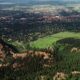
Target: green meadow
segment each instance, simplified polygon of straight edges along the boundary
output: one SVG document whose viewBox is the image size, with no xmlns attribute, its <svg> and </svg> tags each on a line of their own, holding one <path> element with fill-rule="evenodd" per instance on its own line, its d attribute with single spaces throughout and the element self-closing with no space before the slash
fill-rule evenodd
<svg viewBox="0 0 80 80">
<path fill-rule="evenodd" d="M 38 49 L 46 48 L 50 46 L 52 46 L 52 44 L 56 43 L 58 40 L 66 38 L 74 38 L 79 39 L 80 37 L 80 33 L 70 32 L 62 32 L 58 33 L 51 35 L 41 38 L 37 39 L 39 40 L 33 41 L 31 42 L 30 45 L 32 48 L 40 48 Z"/>
<path fill-rule="evenodd" d="M 35 49 L 33 48 L 38 49 L 42 49 L 47 48 L 54 45 L 57 41 L 65 38 L 73 38 L 80 39 L 80 33 L 70 32 L 61 32 L 51 35 L 41 38 L 40 38 L 35 41 L 30 42 L 28 46 L 28 43 L 27 42 L 25 43 L 22 41 L 18 42 L 20 41 L 14 41 L 10 40 L 6 41 L 8 43 L 13 45 L 21 52 L 25 51 L 29 48 L 27 47 L 30 47 L 30 49 Z"/>
</svg>

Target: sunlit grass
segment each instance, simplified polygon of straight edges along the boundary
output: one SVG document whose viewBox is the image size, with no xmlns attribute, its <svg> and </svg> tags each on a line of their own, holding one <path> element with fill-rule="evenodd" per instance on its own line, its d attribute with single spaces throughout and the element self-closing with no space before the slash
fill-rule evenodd
<svg viewBox="0 0 80 80">
<path fill-rule="evenodd" d="M 34 47 L 37 48 L 46 48 L 50 46 L 57 41 L 61 39 L 67 38 L 71 38 L 69 37 L 74 38 L 80 38 L 80 33 L 70 32 L 62 32 L 52 35 L 42 38 L 40 38 L 37 40 L 30 43 L 32 44 L 30 44 L 33 49 Z"/>
</svg>

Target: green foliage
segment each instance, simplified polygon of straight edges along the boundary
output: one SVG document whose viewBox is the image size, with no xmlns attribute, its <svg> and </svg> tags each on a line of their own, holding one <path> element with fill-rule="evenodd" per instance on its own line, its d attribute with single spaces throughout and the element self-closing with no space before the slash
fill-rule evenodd
<svg viewBox="0 0 80 80">
<path fill-rule="evenodd" d="M 49 68 L 43 68 L 42 66 L 44 61 L 42 60 L 44 59 L 34 56 L 30 56 L 32 55 L 27 56 L 22 62 L 22 63 L 26 64 L 25 65 L 22 69 L 14 71 L 15 70 L 10 70 L 10 68 L 7 68 L 4 73 L 4 78 L 1 80 L 11 80 L 9 79 L 14 80 L 41 80 L 41 75 L 46 77 L 45 78 L 44 80 L 52 80 L 54 75 L 58 72 L 63 72 L 67 74 L 68 74 L 68 78 L 65 80 L 80 80 L 80 75 L 76 75 L 76 76 L 71 75 L 71 72 L 74 71 L 80 71 L 80 52 L 76 53 L 77 52 L 70 52 L 71 48 L 75 47 L 73 46 L 79 47 L 78 43 L 76 42 L 79 42 L 79 39 L 73 39 L 76 38 L 80 38 L 79 35 L 79 33 L 73 34 L 75 33 L 63 32 L 65 33 L 64 36 L 62 35 L 60 34 L 64 34 L 63 33 L 57 34 L 54 38 L 55 40 L 55 37 L 59 38 L 55 41 L 56 42 L 52 44 L 53 46 L 54 52 L 52 53 L 50 53 L 54 56 L 52 57 L 54 61 L 53 62 L 51 67 Z M 19 63 L 21 63 L 21 61 L 20 59 L 15 60 Z M 34 48 L 34 50 L 39 49 L 39 50 L 41 49 L 39 46 L 38 48 Z M 75 37 L 73 38 L 65 38 L 65 36 L 67 37 Z M 63 36 L 62 41 L 60 36 Z M 69 33 L 69 36 L 65 35 L 66 34 Z M 30 49 L 30 46 L 31 45 L 27 45 L 27 47 L 29 46 Z M 69 43 L 72 42 L 73 42 L 73 44 Z M 44 52 L 44 49 L 42 45 L 43 50 Z M 51 40 L 53 39 L 49 37 Z M 45 39 L 44 42 L 46 43 L 48 42 L 45 42 Z M 2 74 L 1 76 L 3 77 Z M 71 34 L 73 35 L 70 35 Z M 63 39 L 64 38 L 66 39 Z M 60 41 L 57 41 L 58 40 Z M 37 46 L 37 43 L 36 44 Z M 43 44 L 44 46 L 44 43 Z"/>
<path fill-rule="evenodd" d="M 33 41 L 30 43 L 32 48 L 36 47 L 34 48 L 41 48 L 39 49 L 43 48 L 46 48 L 52 46 L 52 44 L 57 42 L 59 40 L 66 38 L 71 38 L 69 37 L 74 38 L 79 38 L 80 40 L 80 33 L 68 32 L 59 32 L 61 33 L 57 33 L 53 35 L 52 35 L 42 38 L 39 39 L 35 41 Z"/>
<path fill-rule="evenodd" d="M 18 52 L 22 52 L 30 49 L 34 50 L 32 49 L 43 49 L 47 48 L 51 46 L 53 46 L 53 44 L 54 44 L 58 41 L 65 38 L 71 38 L 80 39 L 80 33 L 70 32 L 61 32 L 59 33 L 58 33 L 51 35 L 41 38 L 40 38 L 37 40 L 29 42 L 27 41 L 28 42 L 19 41 L 15 40 L 17 41 L 10 40 L 6 41 L 8 40 L 5 41 L 8 42 L 8 43 L 13 45 L 20 51 Z"/>
</svg>

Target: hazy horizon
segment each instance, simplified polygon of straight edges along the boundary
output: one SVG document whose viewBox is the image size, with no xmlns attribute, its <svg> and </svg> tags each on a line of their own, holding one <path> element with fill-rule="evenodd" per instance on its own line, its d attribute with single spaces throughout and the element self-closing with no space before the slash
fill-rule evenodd
<svg viewBox="0 0 80 80">
<path fill-rule="evenodd" d="M 80 0 L 0 0 L 0 3 L 6 3 L 4 2 L 8 3 L 6 2 L 11 3 L 22 3 L 35 2 L 42 2 L 53 1 L 66 2 L 71 2 L 71 1 L 75 2 L 78 1 L 76 2 L 80 1 Z"/>
</svg>

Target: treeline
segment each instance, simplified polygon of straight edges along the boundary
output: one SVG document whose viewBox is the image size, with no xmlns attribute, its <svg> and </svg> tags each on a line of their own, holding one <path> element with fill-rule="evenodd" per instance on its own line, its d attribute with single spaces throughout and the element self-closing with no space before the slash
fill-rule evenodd
<svg viewBox="0 0 80 80">
<path fill-rule="evenodd" d="M 32 41 L 38 39 L 40 37 L 44 37 L 44 36 L 59 32 L 64 31 L 70 31 L 79 32 L 80 30 L 80 17 L 77 17 L 77 13 L 74 18 L 74 16 L 72 17 L 68 16 L 68 19 L 67 16 L 62 16 L 64 17 L 58 16 L 62 19 L 56 19 L 58 18 L 53 19 L 48 16 L 50 15 L 47 15 L 47 19 L 43 18 L 44 15 L 40 14 L 30 13 L 26 13 L 19 11 L 8 11 L 4 10 L 6 11 L 0 11 L 0 36 L 13 39 L 13 40 Z M 55 15 L 54 17 L 56 17 Z"/>
</svg>

